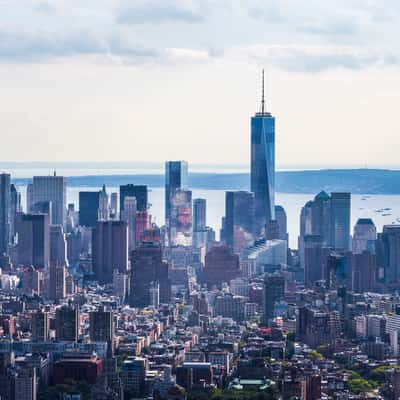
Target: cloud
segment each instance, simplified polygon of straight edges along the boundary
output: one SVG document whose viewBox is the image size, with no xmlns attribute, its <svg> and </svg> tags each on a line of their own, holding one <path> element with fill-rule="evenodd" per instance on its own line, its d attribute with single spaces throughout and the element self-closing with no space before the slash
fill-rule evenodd
<svg viewBox="0 0 400 400">
<path fill-rule="evenodd" d="M 316 73 L 339 68 L 355 70 L 378 66 L 383 67 L 391 66 L 400 64 L 400 55 L 392 50 L 383 48 L 377 48 L 361 49 L 356 47 L 346 46 L 320 46 L 284 45 L 262 45 L 256 45 L 243 47 L 233 48 L 227 53 L 227 57 L 238 60 L 246 60 L 250 62 L 255 62 L 266 66 L 270 65 L 291 72 L 295 72 Z"/>
<path fill-rule="evenodd" d="M 117 16 L 117 22 L 123 24 L 161 23 L 166 22 L 182 22 L 193 23 L 203 21 L 205 18 L 207 10 L 206 5 L 204 2 L 192 0 L 137 0 L 133 1 L 124 1 L 119 10 Z"/>
<path fill-rule="evenodd" d="M 0 59 L 7 61 L 45 61 L 53 58 L 77 56 L 82 55 L 96 55 L 128 57 L 129 59 L 138 61 L 151 58 L 155 58 L 160 55 L 156 50 L 143 47 L 129 40 L 127 36 L 114 34 L 108 35 L 102 35 L 96 34 L 91 31 L 80 31 L 65 33 L 58 33 L 45 31 L 23 32 L 13 32 L 0 30 Z"/>
<path fill-rule="evenodd" d="M 0 30 L 0 60 L 16 62 L 45 62 L 53 59 L 78 56 L 96 56 L 113 63 L 133 65 L 154 64 L 173 65 L 195 63 L 197 64 L 207 62 L 217 56 L 210 51 L 185 48 L 177 48 L 169 47 L 160 49 L 141 46 L 133 40 L 130 35 L 123 31 L 118 33 L 103 35 L 96 34 L 90 31 L 82 31 L 66 34 L 56 34 L 42 31 L 38 32 L 8 32 Z"/>
</svg>

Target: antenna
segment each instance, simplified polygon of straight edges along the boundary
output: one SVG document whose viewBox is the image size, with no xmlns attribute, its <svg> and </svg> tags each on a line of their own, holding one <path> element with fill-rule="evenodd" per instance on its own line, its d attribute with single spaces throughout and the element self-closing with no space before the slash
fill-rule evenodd
<svg viewBox="0 0 400 400">
<path fill-rule="evenodd" d="M 262 93 L 261 110 L 262 114 L 264 114 L 265 110 L 265 104 L 264 87 L 264 68 L 262 71 Z"/>
</svg>

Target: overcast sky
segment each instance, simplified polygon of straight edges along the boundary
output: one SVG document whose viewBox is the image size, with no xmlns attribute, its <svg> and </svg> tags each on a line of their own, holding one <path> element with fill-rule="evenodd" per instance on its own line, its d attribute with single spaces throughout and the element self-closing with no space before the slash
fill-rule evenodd
<svg viewBox="0 0 400 400">
<path fill-rule="evenodd" d="M 249 127 L 251 115 L 259 109 L 261 69 L 265 67 L 267 106 L 276 118 L 277 167 L 316 166 L 400 166 L 400 2 L 396 0 L 123 0 L 60 0 L 56 1 L 0 0 L 0 161 L 156 161 L 170 159 L 185 159 L 194 163 L 224 163 L 247 164 L 249 159 Z"/>
</svg>

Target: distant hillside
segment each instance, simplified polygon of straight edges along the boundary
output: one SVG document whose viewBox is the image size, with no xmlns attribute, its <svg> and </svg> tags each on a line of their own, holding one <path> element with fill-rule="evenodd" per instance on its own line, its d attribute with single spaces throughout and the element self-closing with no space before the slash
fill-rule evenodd
<svg viewBox="0 0 400 400">
<path fill-rule="evenodd" d="M 360 194 L 400 194 L 400 170 L 368 169 L 326 169 L 322 170 L 286 171 L 277 171 L 276 182 L 276 188 L 277 192 L 296 193 L 315 193 L 323 189 L 328 192 L 335 191 L 347 191 Z M 146 184 L 152 187 L 164 187 L 164 176 L 157 174 L 151 175 L 107 175 L 85 176 L 74 176 L 68 177 L 68 185 L 77 187 L 82 186 L 99 187 L 103 184 L 110 186 L 117 186 L 128 183 L 141 184 Z M 190 188 L 205 189 L 238 190 L 249 190 L 249 175 L 245 173 L 190 173 L 189 178 L 189 184 Z M 30 179 L 14 179 L 13 182 L 19 185 L 27 184 Z"/>
</svg>

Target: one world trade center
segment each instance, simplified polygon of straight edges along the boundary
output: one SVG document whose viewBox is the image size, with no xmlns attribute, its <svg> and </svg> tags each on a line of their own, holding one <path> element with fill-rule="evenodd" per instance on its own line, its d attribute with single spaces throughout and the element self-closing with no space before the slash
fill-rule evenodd
<svg viewBox="0 0 400 400">
<path fill-rule="evenodd" d="M 251 119 L 251 190 L 254 194 L 255 198 L 255 233 L 259 235 L 264 231 L 270 222 L 275 219 L 275 119 L 270 113 L 265 110 L 264 85 L 264 70 L 262 76 L 262 92 L 261 111 L 256 113 Z"/>
</svg>

